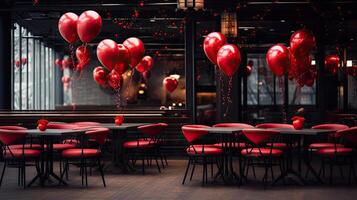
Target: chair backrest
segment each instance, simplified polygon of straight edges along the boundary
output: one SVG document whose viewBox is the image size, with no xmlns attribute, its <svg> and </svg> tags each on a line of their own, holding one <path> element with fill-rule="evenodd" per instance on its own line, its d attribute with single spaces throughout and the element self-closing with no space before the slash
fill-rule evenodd
<svg viewBox="0 0 357 200">
<path fill-rule="evenodd" d="M 252 143 L 257 146 L 259 146 L 265 143 L 273 138 L 279 134 L 279 132 L 271 130 L 253 129 L 247 129 L 242 131 L 243 135 Z"/>
<path fill-rule="evenodd" d="M 73 123 L 72 124 L 72 125 L 79 126 L 91 126 L 89 127 L 99 126 L 100 128 L 101 124 L 102 123 L 94 122 L 75 122 Z"/>
<path fill-rule="evenodd" d="M 289 124 L 277 123 L 262 123 L 264 124 L 259 124 L 254 127 L 259 128 L 266 128 L 264 129 L 271 128 L 279 128 L 294 129 L 293 125 Z"/>
<path fill-rule="evenodd" d="M 0 126 L 0 129 L 9 130 L 27 130 L 27 128 L 19 126 Z"/>
<path fill-rule="evenodd" d="M 337 131 L 340 136 L 346 140 L 354 146 L 357 146 L 357 126 L 352 127 L 347 129 Z"/>
<path fill-rule="evenodd" d="M 155 137 L 161 134 L 168 125 L 164 123 L 155 123 L 157 124 L 152 124 L 140 126 L 138 128 L 139 131 L 143 134 L 150 137 Z"/>
<path fill-rule="evenodd" d="M 255 127 L 249 124 L 241 123 L 220 123 L 218 124 L 213 125 L 213 127 L 227 127 L 242 128 L 253 128 Z"/>
<path fill-rule="evenodd" d="M 26 138 L 27 134 L 26 130 L 18 130 L 0 129 L 0 142 L 4 144 L 6 146 L 10 145 L 14 143 L 19 140 L 24 139 Z"/>
<path fill-rule="evenodd" d="M 63 123 L 53 123 L 51 122 L 47 124 L 47 129 L 75 129 L 77 126 L 73 124 Z"/>
<path fill-rule="evenodd" d="M 107 137 L 109 133 L 109 129 L 100 127 L 102 128 L 97 127 L 99 128 L 93 128 L 90 130 L 86 131 L 86 136 L 90 139 L 101 145 L 103 145 L 104 144 Z"/>
<path fill-rule="evenodd" d="M 348 129 L 349 127 L 347 125 L 341 124 L 319 124 L 321 125 L 316 125 L 311 128 L 314 129 L 329 129 L 337 131 L 340 130 Z"/>
<path fill-rule="evenodd" d="M 209 126 L 201 125 L 186 125 L 182 126 L 182 131 L 184 136 L 189 143 L 195 142 L 194 141 L 199 139 L 205 135 L 207 135 L 209 132 L 207 130 L 203 130 L 203 128 L 209 128 Z"/>
</svg>

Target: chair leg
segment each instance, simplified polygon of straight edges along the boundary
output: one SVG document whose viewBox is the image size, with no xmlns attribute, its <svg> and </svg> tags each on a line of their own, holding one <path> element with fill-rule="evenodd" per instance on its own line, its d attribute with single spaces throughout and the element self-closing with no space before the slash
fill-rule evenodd
<svg viewBox="0 0 357 200">
<path fill-rule="evenodd" d="M 205 176 L 206 172 L 205 174 L 206 166 L 206 162 L 204 157 L 202 163 L 203 161 L 203 168 L 202 173 L 203 171 L 202 178 L 202 186 L 204 186 L 205 180 Z"/>
<path fill-rule="evenodd" d="M 1 177 L 0 180 L 0 186 L 1 186 L 3 179 L 6 167 L 7 163 L 5 158 L 3 165 L 4 164 L 2 171 Z"/>
<path fill-rule="evenodd" d="M 331 159 L 330 162 L 330 172 L 329 183 L 332 184 L 333 172 L 333 164 Z"/>
<path fill-rule="evenodd" d="M 88 169 L 87 165 L 87 161 L 85 158 L 84 163 L 85 177 L 86 188 L 87 186 L 88 188 L 88 176 L 87 167 Z"/>
<path fill-rule="evenodd" d="M 157 157 L 155 157 L 156 164 L 158 169 L 159 173 L 161 173 L 160 165 L 159 165 Z"/>
<path fill-rule="evenodd" d="M 23 167 L 22 172 L 23 170 L 23 188 L 26 189 L 26 169 L 25 160 L 23 163 L 22 169 Z"/>
<path fill-rule="evenodd" d="M 102 179 L 104 187 L 106 187 L 106 185 L 104 175 L 103 169 L 101 163 L 101 161 L 98 157 L 98 163 L 99 169 Z"/>
<path fill-rule="evenodd" d="M 142 174 L 145 174 L 145 157 L 143 154 L 142 161 Z"/>
<path fill-rule="evenodd" d="M 189 159 L 186 169 L 184 177 L 182 183 L 183 186 L 184 184 L 187 176 L 187 172 L 188 173 L 191 162 L 191 158 L 189 156 Z"/>
</svg>

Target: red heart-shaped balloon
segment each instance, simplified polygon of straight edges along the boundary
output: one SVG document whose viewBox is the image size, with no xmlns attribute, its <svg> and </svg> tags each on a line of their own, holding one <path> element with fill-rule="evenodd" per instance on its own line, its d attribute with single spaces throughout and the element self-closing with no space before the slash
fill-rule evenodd
<svg viewBox="0 0 357 200">
<path fill-rule="evenodd" d="M 91 49 L 87 46 L 79 46 L 76 50 L 76 56 L 78 60 L 79 64 L 78 62 L 77 69 L 78 71 L 82 71 L 84 67 L 88 65 L 90 62 L 90 53 Z"/>
<path fill-rule="evenodd" d="M 288 70 L 290 66 L 290 53 L 288 49 L 288 48 L 281 44 L 276 44 L 269 49 L 266 55 L 266 60 L 268 65 L 273 73 L 277 76 L 283 76 L 286 71 L 288 71 Z"/>
<path fill-rule="evenodd" d="M 121 75 L 117 72 L 115 71 L 117 70 L 113 70 L 108 74 L 107 78 L 109 86 L 114 89 L 119 89 L 121 85 L 121 81 L 122 79 Z"/>
<path fill-rule="evenodd" d="M 146 56 L 144 57 L 143 57 L 141 61 L 140 61 L 136 67 L 137 70 L 141 73 L 146 72 L 144 71 L 149 71 L 153 66 L 153 60 L 151 56 Z"/>
<path fill-rule="evenodd" d="M 107 73 L 104 69 L 103 67 L 99 66 L 97 67 L 93 70 L 93 78 L 96 82 L 98 85 L 102 86 L 106 86 L 107 82 L 107 78 L 108 74 Z"/>
<path fill-rule="evenodd" d="M 119 74 L 123 74 L 126 71 L 129 60 L 129 52 L 127 48 L 123 45 L 122 44 L 118 44 L 117 47 L 118 51 L 117 60 L 114 68 Z"/>
<path fill-rule="evenodd" d="M 217 54 L 220 48 L 225 44 L 226 44 L 226 40 L 225 36 L 221 33 L 217 32 L 212 32 L 205 37 L 203 44 L 203 48 L 205 53 L 208 58 L 212 63 L 217 65 Z"/>
<path fill-rule="evenodd" d="M 178 84 L 178 80 L 176 78 L 172 77 L 167 77 L 163 80 L 163 84 L 167 91 L 171 93 L 177 88 Z"/>
<path fill-rule="evenodd" d="M 123 43 L 123 44 L 129 51 L 129 56 L 130 56 L 129 60 L 129 64 L 132 68 L 136 66 L 141 60 L 144 55 L 145 51 L 144 44 L 141 40 L 135 37 L 133 37 L 126 39 Z"/>
<path fill-rule="evenodd" d="M 290 49 L 293 54 L 297 57 L 308 55 L 311 50 L 315 48 L 316 48 L 316 43 L 315 38 L 312 32 L 306 29 L 302 29 L 293 33 L 290 39 Z"/>
<path fill-rule="evenodd" d="M 220 48 L 217 54 L 217 62 L 219 67 L 226 75 L 230 77 L 234 75 L 234 74 L 238 69 L 240 64 L 241 58 L 240 52 L 237 46 L 236 46 L 232 44 L 226 44 Z"/>
<path fill-rule="evenodd" d="M 115 119 L 115 124 L 119 126 L 120 124 L 121 126 L 124 120 L 124 116 L 119 115 L 121 116 L 116 116 Z"/>
<path fill-rule="evenodd" d="M 77 25 L 78 35 L 81 41 L 85 43 L 87 43 L 91 41 L 100 33 L 102 25 L 102 18 L 97 12 L 90 10 L 84 12 L 79 16 Z"/>
<path fill-rule="evenodd" d="M 340 61 L 340 58 L 336 55 L 328 55 L 327 57 L 326 55 L 325 62 L 325 68 L 330 72 L 333 74 L 336 74 L 337 72 Z"/>
<path fill-rule="evenodd" d="M 68 12 L 61 16 L 58 23 L 58 28 L 61 35 L 68 43 L 73 43 L 78 39 L 77 28 L 78 16 L 75 14 L 71 12 Z"/>
<path fill-rule="evenodd" d="M 116 65 L 118 58 L 119 51 L 117 43 L 115 41 L 108 39 L 104 39 L 106 40 L 102 40 L 98 45 L 96 50 L 98 59 L 103 65 L 105 67 L 110 71 L 114 69 Z"/>
</svg>

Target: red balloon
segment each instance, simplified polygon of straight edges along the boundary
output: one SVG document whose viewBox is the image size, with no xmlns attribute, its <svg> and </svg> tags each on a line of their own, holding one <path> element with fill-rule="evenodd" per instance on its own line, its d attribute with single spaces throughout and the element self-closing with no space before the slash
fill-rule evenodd
<svg viewBox="0 0 357 200">
<path fill-rule="evenodd" d="M 144 55 L 145 51 L 144 44 L 141 40 L 135 37 L 133 37 L 126 39 L 123 43 L 123 44 L 129 51 L 129 56 L 130 54 L 129 60 L 129 64 L 132 68 L 136 66 L 141 60 Z"/>
<path fill-rule="evenodd" d="M 277 76 L 283 76 L 285 72 L 289 69 L 290 65 L 290 53 L 288 49 L 288 48 L 281 44 L 276 44 L 269 49 L 266 55 L 266 60 L 268 65 L 273 73 Z"/>
<path fill-rule="evenodd" d="M 142 73 L 144 80 L 148 80 L 151 76 L 151 71 L 146 71 Z"/>
<path fill-rule="evenodd" d="M 79 46 L 76 50 L 76 56 L 78 60 L 79 64 L 78 62 L 77 69 L 78 71 L 82 71 L 84 67 L 86 67 L 90 62 L 90 53 L 91 49 L 87 46 Z"/>
<path fill-rule="evenodd" d="M 91 41 L 100 33 L 102 25 L 102 18 L 97 12 L 90 10 L 84 12 L 79 16 L 77 25 L 78 35 L 81 41 L 85 43 L 87 43 Z"/>
<path fill-rule="evenodd" d="M 166 77 L 163 81 L 163 85 L 166 89 L 167 91 L 171 93 L 177 88 L 178 84 L 178 80 L 176 78 L 172 77 Z"/>
<path fill-rule="evenodd" d="M 62 83 L 69 83 L 71 79 L 69 76 L 63 76 L 62 79 Z"/>
<path fill-rule="evenodd" d="M 293 33 L 290 39 L 290 49 L 293 54 L 297 57 L 302 56 L 309 54 L 310 51 L 316 47 L 316 43 L 315 38 L 312 32 L 306 29 L 302 29 Z"/>
<path fill-rule="evenodd" d="M 325 62 L 325 66 L 326 70 L 327 70 L 333 74 L 336 74 L 337 72 L 340 60 L 340 58 L 336 55 L 328 55 L 327 57 L 326 55 Z"/>
<path fill-rule="evenodd" d="M 251 74 L 252 70 L 252 66 L 248 65 L 246 67 L 246 75 L 249 76 Z"/>
<path fill-rule="evenodd" d="M 236 46 L 232 44 L 226 44 L 220 48 L 217 54 L 217 63 L 219 67 L 227 76 L 231 77 L 238 69 L 240 64 L 241 58 L 240 52 L 237 46 Z"/>
<path fill-rule="evenodd" d="M 96 82 L 97 84 L 101 86 L 105 86 L 107 82 L 107 73 L 104 69 L 103 67 L 99 66 L 97 67 L 93 70 L 93 78 Z"/>
<path fill-rule="evenodd" d="M 71 68 L 73 66 L 73 62 L 71 58 L 68 56 L 63 59 L 62 64 L 63 68 Z"/>
<path fill-rule="evenodd" d="M 120 124 L 121 126 L 124 120 L 124 116 L 119 115 L 121 116 L 116 116 L 115 119 L 115 124 L 119 126 Z"/>
<path fill-rule="evenodd" d="M 123 74 L 126 70 L 129 59 L 129 52 L 127 48 L 123 45 L 122 44 L 118 44 L 117 47 L 118 51 L 117 60 L 114 68 L 119 74 Z"/>
<path fill-rule="evenodd" d="M 305 118 L 297 116 L 296 116 L 292 118 L 293 122 L 293 127 L 297 130 L 299 130 L 303 128 L 305 120 Z"/>
<path fill-rule="evenodd" d="M 141 61 L 140 61 L 136 67 L 137 70 L 141 73 L 142 73 L 149 70 L 153 67 L 153 60 L 151 56 L 147 56 L 143 57 Z"/>
<path fill-rule="evenodd" d="M 55 63 L 57 66 L 62 68 L 62 60 L 58 58 L 55 60 Z"/>
<path fill-rule="evenodd" d="M 74 43 L 78 38 L 77 32 L 77 28 L 78 16 L 75 14 L 71 12 L 68 12 L 61 16 L 58 23 L 58 28 L 61 35 L 68 43 Z"/>
<path fill-rule="evenodd" d="M 23 65 L 27 64 L 27 58 L 25 57 L 24 56 L 21 60 L 21 64 Z"/>
<path fill-rule="evenodd" d="M 217 65 L 217 54 L 220 48 L 225 44 L 226 44 L 226 40 L 225 36 L 221 33 L 217 32 L 212 32 L 206 36 L 204 40 L 203 47 L 205 53 L 208 58 L 213 64 Z"/>
<path fill-rule="evenodd" d="M 121 84 L 121 80 L 122 78 L 120 74 L 115 70 L 112 70 L 108 75 L 107 77 L 110 88 L 111 86 L 113 89 L 117 89 L 120 88 Z"/>
<path fill-rule="evenodd" d="M 105 39 L 100 42 L 97 47 L 97 56 L 100 62 L 110 71 L 115 68 L 118 58 L 119 50 L 115 41 L 109 39 Z"/>
</svg>

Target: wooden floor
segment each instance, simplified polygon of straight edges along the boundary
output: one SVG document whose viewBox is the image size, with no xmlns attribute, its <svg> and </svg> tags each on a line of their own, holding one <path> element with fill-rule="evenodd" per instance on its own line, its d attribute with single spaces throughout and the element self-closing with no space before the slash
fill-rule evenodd
<svg viewBox="0 0 357 200">
<path fill-rule="evenodd" d="M 25 190 L 17 186 L 16 169 L 8 169 L 5 175 L 2 187 L 0 189 L 0 200 L 18 200 L 22 199 L 43 200 L 75 200 L 121 199 L 131 199 L 135 200 L 140 199 L 180 199 L 185 200 L 192 199 L 217 200 L 230 199 L 239 200 L 284 199 L 295 200 L 299 199 L 318 200 L 334 200 L 357 199 L 357 189 L 356 184 L 350 185 L 346 184 L 348 180 L 334 180 L 337 182 L 332 186 L 326 184 L 322 186 L 312 183 L 307 186 L 300 186 L 292 184 L 269 187 L 265 190 L 259 180 L 252 180 L 246 185 L 240 187 L 236 186 L 228 186 L 218 183 L 211 183 L 204 187 L 201 186 L 201 174 L 198 167 L 196 175 L 191 182 L 189 181 L 184 185 L 180 185 L 185 168 L 186 160 L 169 160 L 169 166 L 160 175 L 155 167 L 148 168 L 146 176 L 139 173 L 124 174 L 109 172 L 106 173 L 107 188 L 103 187 L 101 179 L 96 171 L 89 179 L 89 188 L 82 188 L 78 169 L 71 167 L 70 175 L 69 186 L 55 186 L 42 188 L 38 186 L 32 187 Z M 32 169 L 28 168 L 27 176 L 28 181 L 34 174 Z M 257 173 L 260 178 L 261 171 Z"/>
</svg>

